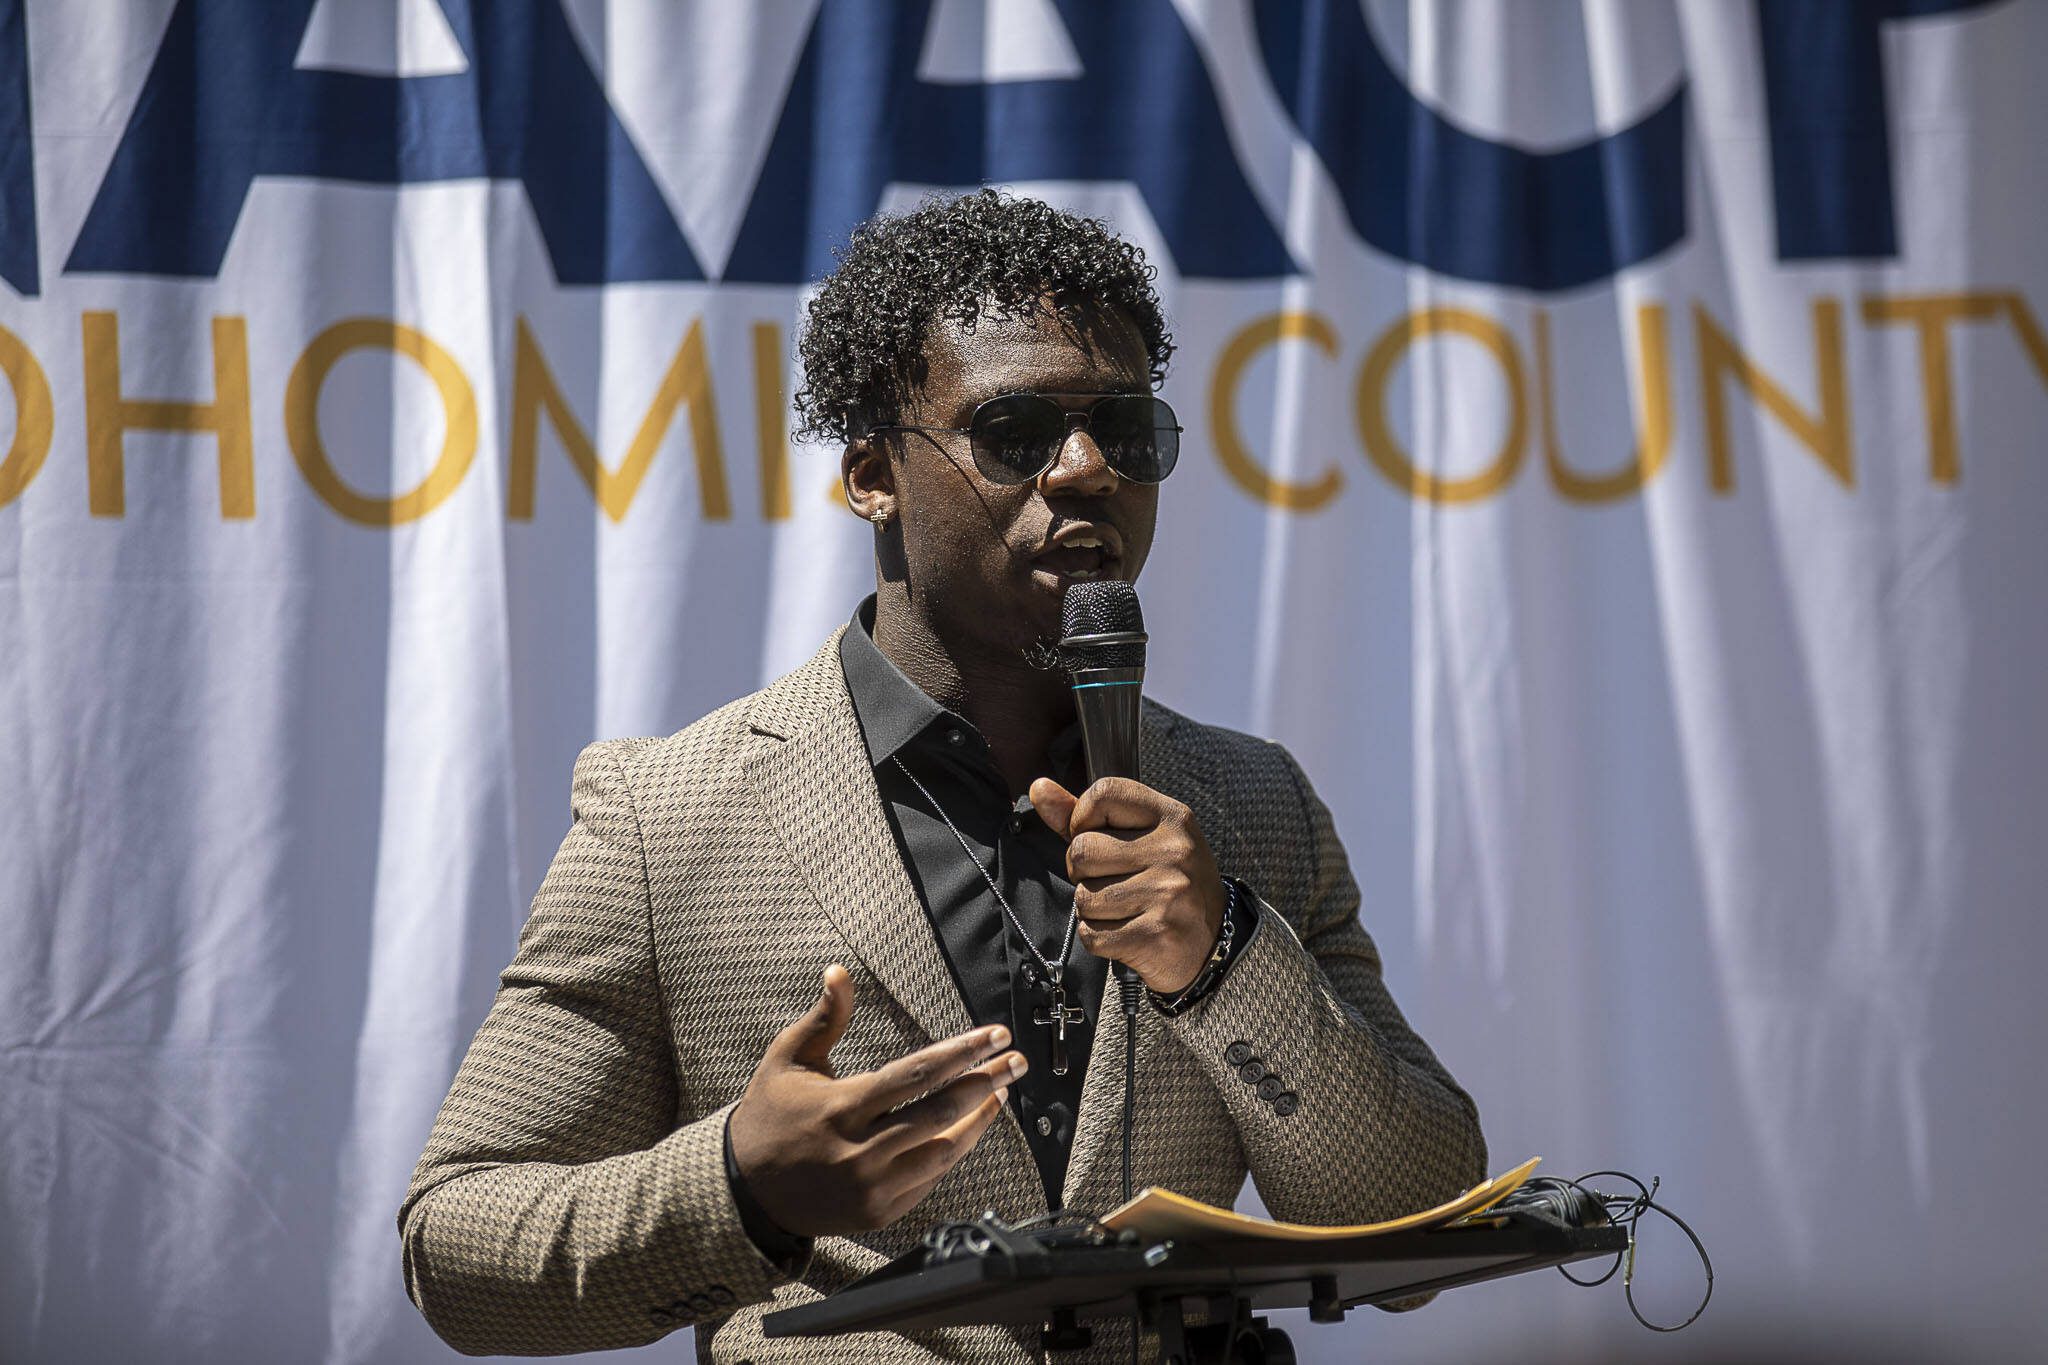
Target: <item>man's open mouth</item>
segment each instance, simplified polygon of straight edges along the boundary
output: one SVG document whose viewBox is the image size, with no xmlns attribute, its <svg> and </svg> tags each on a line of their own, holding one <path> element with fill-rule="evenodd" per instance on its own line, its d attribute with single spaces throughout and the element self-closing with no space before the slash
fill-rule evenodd
<svg viewBox="0 0 2048 1365">
<path fill-rule="evenodd" d="M 1070 536 L 1034 557 L 1033 564 L 1063 578 L 1084 581 L 1113 576 L 1118 559 L 1115 548 L 1099 538 L 1091 535 Z"/>
</svg>

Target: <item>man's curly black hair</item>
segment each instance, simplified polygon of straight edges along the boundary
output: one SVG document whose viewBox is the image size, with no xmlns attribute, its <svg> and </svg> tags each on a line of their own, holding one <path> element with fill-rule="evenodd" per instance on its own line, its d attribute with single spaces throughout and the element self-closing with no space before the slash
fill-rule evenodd
<svg viewBox="0 0 2048 1365">
<path fill-rule="evenodd" d="M 813 301 L 799 342 L 805 384 L 796 396 L 801 439 L 844 442 L 897 417 L 924 376 L 925 345 L 932 323 L 946 317 L 971 327 L 979 318 L 1021 316 L 1047 298 L 1116 309 L 1136 326 L 1147 351 L 1150 379 L 1155 387 L 1163 380 L 1174 348 L 1152 280 L 1156 273 L 1139 248 L 1116 237 L 1101 221 L 1062 212 L 1043 202 L 986 189 L 956 197 L 933 197 L 906 215 L 877 217 L 858 226 Z"/>
</svg>

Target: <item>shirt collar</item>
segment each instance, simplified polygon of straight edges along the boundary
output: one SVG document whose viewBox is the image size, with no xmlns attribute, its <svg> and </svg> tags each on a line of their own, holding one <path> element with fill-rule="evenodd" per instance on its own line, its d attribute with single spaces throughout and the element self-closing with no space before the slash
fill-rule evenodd
<svg viewBox="0 0 2048 1365">
<path fill-rule="evenodd" d="M 945 708 L 910 680 L 876 645 L 872 637 L 876 600 L 872 593 L 858 605 L 840 642 L 840 663 L 873 767 L 881 767 L 923 733 L 942 722 L 980 738 L 972 724 Z M 1082 735 L 1077 719 L 1052 740 L 1049 756 L 1057 776 L 1077 773 L 1081 766 Z"/>
<path fill-rule="evenodd" d="M 968 723 L 952 714 L 916 685 L 875 645 L 872 635 L 876 598 L 871 594 L 857 607 L 840 643 L 841 666 L 873 766 L 880 767 L 930 726 L 943 720 L 966 728 Z"/>
</svg>

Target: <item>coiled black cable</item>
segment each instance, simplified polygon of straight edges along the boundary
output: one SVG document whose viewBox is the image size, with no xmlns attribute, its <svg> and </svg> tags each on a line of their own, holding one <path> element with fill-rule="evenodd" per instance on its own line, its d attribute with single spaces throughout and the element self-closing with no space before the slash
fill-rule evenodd
<svg viewBox="0 0 2048 1365">
<path fill-rule="evenodd" d="M 1543 1207 L 1543 1188 L 1570 1187 L 1599 1212 L 1607 1223 L 1628 1228 L 1628 1243 L 1605 1272 L 1596 1279 L 1582 1280 L 1562 1265 L 1556 1268 L 1567 1280 L 1582 1287 L 1596 1287 L 1610 1281 L 1618 1270 L 1622 1271 L 1625 1299 L 1634 1318 L 1649 1330 L 1666 1333 L 1680 1331 L 1698 1319 L 1712 1298 L 1714 1276 L 1711 1260 L 1699 1235 L 1680 1217 L 1654 1199 L 1662 1180 L 1654 1175 L 1647 1185 L 1639 1178 L 1620 1170 L 1600 1170 L 1572 1179 L 1539 1177 L 1528 1182 L 1516 1194 L 1528 1193 L 1521 1202 L 1512 1195 L 1491 1211 L 1509 1216 L 1520 1214 L 1554 1222 L 1565 1222 L 1554 1209 Z M 1675 1324 L 1657 1324 L 1644 1316 L 1634 1298 L 1632 1281 L 1637 1245 L 1636 1224 L 1650 1210 L 1659 1213 L 1679 1228 L 1692 1244 L 1705 1272 L 1705 1292 L 1690 1316 Z M 1612 1195 L 1590 1188 L 1586 1182 L 1609 1176 L 1629 1182 L 1638 1191 L 1633 1195 Z"/>
</svg>

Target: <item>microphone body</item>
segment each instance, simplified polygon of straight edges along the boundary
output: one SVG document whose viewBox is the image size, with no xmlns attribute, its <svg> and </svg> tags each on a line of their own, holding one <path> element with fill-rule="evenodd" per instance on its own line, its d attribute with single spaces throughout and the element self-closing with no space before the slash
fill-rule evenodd
<svg viewBox="0 0 2048 1365">
<path fill-rule="evenodd" d="M 1106 580 L 1076 583 L 1068 589 L 1063 606 L 1063 636 L 1059 648 L 1071 685 L 1082 733 L 1089 782 L 1116 776 L 1140 781 L 1140 742 L 1141 706 L 1147 636 L 1135 590 L 1126 582 Z M 1143 983 L 1126 963 L 1112 964 L 1128 1016 L 1135 1013 Z"/>
<path fill-rule="evenodd" d="M 1070 671 L 1072 690 L 1081 727 L 1088 776 L 1091 783 L 1110 776 L 1141 780 L 1139 746 L 1143 665 L 1132 667 L 1077 668 Z"/>
</svg>

